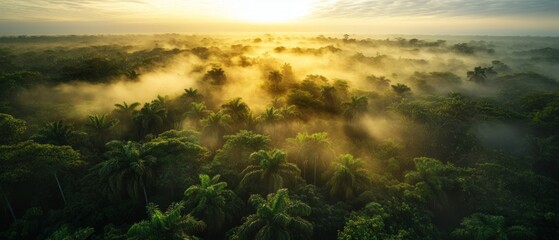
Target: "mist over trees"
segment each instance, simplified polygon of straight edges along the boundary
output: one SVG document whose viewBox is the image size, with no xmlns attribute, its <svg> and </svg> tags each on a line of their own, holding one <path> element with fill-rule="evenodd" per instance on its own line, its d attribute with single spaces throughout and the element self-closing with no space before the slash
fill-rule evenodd
<svg viewBox="0 0 559 240">
<path fill-rule="evenodd" d="M 355 37 L 351 35 L 273 35 L 213 36 L 168 34 L 160 35 L 90 36 L 28 36 L 0 37 L 0 239 L 555 239 L 559 237 L 559 70 L 556 66 L 559 43 L 556 38 L 516 37 L 436 37 L 406 38 L 398 36 Z"/>
</svg>

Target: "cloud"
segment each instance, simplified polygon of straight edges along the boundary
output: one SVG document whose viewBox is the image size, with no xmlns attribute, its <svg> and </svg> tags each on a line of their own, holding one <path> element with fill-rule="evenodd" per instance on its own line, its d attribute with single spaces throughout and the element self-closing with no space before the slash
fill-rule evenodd
<svg viewBox="0 0 559 240">
<path fill-rule="evenodd" d="M 523 15 L 531 16 L 544 14 L 545 15 L 555 16 L 559 10 L 559 1 L 553 0 L 488 0 L 482 1 L 460 0 L 354 0 L 339 0 L 332 4 L 321 5 L 314 10 L 313 18 L 361 18 L 384 17 L 414 17 L 423 16 L 427 17 L 434 16 L 500 16 Z"/>
</svg>

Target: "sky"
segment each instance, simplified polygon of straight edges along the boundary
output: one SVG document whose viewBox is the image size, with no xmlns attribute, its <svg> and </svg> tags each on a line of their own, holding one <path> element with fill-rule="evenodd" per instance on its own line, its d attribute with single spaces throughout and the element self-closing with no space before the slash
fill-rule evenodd
<svg viewBox="0 0 559 240">
<path fill-rule="evenodd" d="M 0 35 L 109 34 L 146 33 L 218 33 L 241 32 L 290 32 L 376 34 L 415 34 L 452 35 L 559 36 L 559 0 L 357 0 L 198 0 L 65 0 L 0 0 Z"/>
</svg>

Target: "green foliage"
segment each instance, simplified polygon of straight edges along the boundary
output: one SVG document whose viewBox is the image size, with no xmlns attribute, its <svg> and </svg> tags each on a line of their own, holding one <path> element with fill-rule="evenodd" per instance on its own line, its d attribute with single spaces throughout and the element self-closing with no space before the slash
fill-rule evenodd
<svg viewBox="0 0 559 240">
<path fill-rule="evenodd" d="M 326 184 L 330 189 L 330 195 L 346 200 L 354 197 L 358 195 L 362 192 L 369 186 L 370 182 L 367 172 L 363 166 L 363 163 L 361 159 L 355 158 L 349 154 L 340 155 L 335 163 L 332 171 L 329 175 L 329 179 Z"/>
<path fill-rule="evenodd" d="M 194 216 L 207 223 L 207 230 L 210 236 L 219 236 L 223 231 L 224 225 L 231 222 L 232 216 L 239 208 L 241 202 L 233 191 L 226 189 L 227 183 L 218 181 L 221 176 L 217 175 L 212 178 L 204 174 L 199 175 L 200 180 L 200 184 L 190 186 L 184 193 L 184 200 L 187 211 Z"/>
<path fill-rule="evenodd" d="M 287 140 L 290 146 L 290 153 L 294 162 L 302 169 L 303 177 L 309 182 L 311 182 L 316 185 L 317 181 L 318 172 L 323 172 L 327 170 L 328 166 L 327 164 L 330 162 L 332 153 L 332 143 L 328 136 L 328 133 L 324 132 L 313 133 L 315 134 L 302 133 L 298 133 L 296 137 L 288 139 Z"/>
<path fill-rule="evenodd" d="M 146 188 L 146 184 L 152 177 L 153 169 L 156 162 L 156 158 L 147 154 L 145 150 L 140 144 L 133 142 L 112 141 L 106 144 L 109 150 L 105 153 L 106 160 L 94 166 L 91 172 L 97 175 L 104 184 L 106 190 L 110 197 L 117 198 L 121 196 L 125 193 L 135 202 L 139 202 L 143 191 L 143 195 L 146 205 L 148 202 Z"/>
<path fill-rule="evenodd" d="M 264 194 L 268 193 L 272 193 L 286 186 L 291 186 L 300 181 L 300 171 L 295 164 L 289 163 L 286 160 L 286 155 L 287 154 L 277 149 L 268 151 L 264 150 L 260 150 L 251 154 L 250 156 L 250 160 L 253 164 L 245 168 L 241 173 L 242 179 L 240 183 L 241 187 L 250 189 Z"/>
<path fill-rule="evenodd" d="M 23 120 L 15 118 L 11 115 L 0 113 L 0 136 L 2 136 L 0 140 L 0 145 L 8 144 L 12 144 L 17 142 L 22 139 L 23 135 L 27 129 L 26 122 Z"/>
<path fill-rule="evenodd" d="M 234 229 L 231 239 L 237 239 L 241 240 L 246 239 L 308 239 L 311 237 L 313 225 L 303 218 L 311 213 L 310 207 L 303 203 L 289 198 L 287 189 L 280 189 L 275 193 L 269 194 L 266 200 L 259 195 L 252 195 L 248 201 L 256 208 L 256 213 L 248 216 L 242 225 Z"/>
<path fill-rule="evenodd" d="M 149 217 L 149 219 L 136 223 L 130 227 L 127 234 L 129 239 L 144 239 L 148 240 L 165 239 L 173 240 L 192 239 L 199 239 L 191 234 L 193 234 L 201 231 L 207 226 L 204 222 L 196 219 L 190 215 L 183 215 L 181 212 L 184 207 L 182 203 L 172 203 L 165 212 L 161 212 L 157 206 L 152 204 L 147 206 Z"/>
<path fill-rule="evenodd" d="M 69 226 L 64 224 L 61 228 L 56 231 L 48 238 L 46 239 L 51 240 L 85 240 L 89 238 L 94 232 L 94 229 L 90 227 L 71 230 Z"/>
</svg>

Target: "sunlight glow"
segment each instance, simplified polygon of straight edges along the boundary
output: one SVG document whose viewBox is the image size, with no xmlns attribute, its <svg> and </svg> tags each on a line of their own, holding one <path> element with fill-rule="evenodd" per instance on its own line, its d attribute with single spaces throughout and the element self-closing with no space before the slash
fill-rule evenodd
<svg viewBox="0 0 559 240">
<path fill-rule="evenodd" d="M 299 19 L 310 13 L 314 0 L 241 0 L 239 1 L 231 1 L 229 9 L 234 17 L 238 19 L 256 23 L 267 23 L 284 22 Z"/>
</svg>

